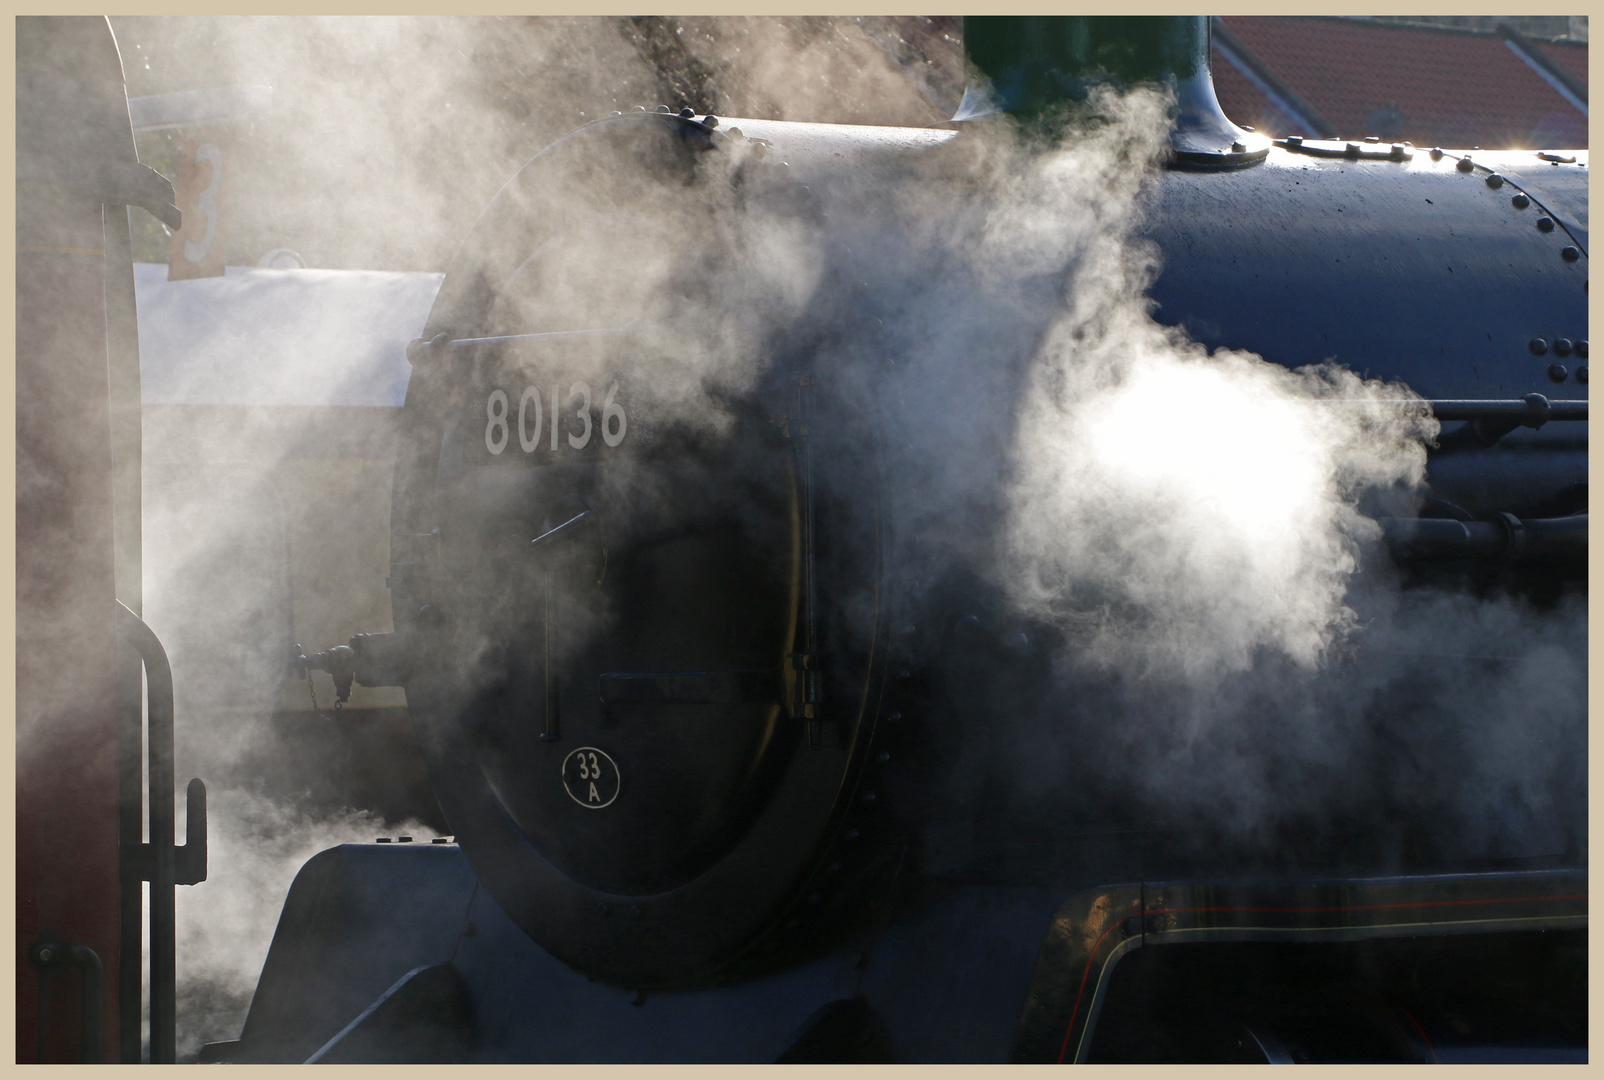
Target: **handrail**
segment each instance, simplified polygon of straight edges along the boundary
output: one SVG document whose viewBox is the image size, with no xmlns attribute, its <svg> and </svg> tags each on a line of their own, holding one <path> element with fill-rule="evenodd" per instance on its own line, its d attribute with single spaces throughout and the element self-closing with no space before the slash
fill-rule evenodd
<svg viewBox="0 0 1604 1080">
<path fill-rule="evenodd" d="M 78 966 L 82 972 L 80 1058 L 85 1063 L 103 1063 L 104 987 L 103 965 L 97 953 L 89 947 L 81 944 L 64 942 L 49 936 L 41 936 L 29 950 L 29 961 L 38 970 L 39 980 L 36 1062 L 45 1062 L 48 1027 L 44 1021 L 47 1009 L 48 988 L 54 979 L 50 973 L 64 965 Z"/>
<path fill-rule="evenodd" d="M 116 603 L 116 629 L 123 644 L 135 651 L 144 667 L 147 690 L 145 738 L 148 742 L 149 843 L 122 847 L 125 880 L 150 881 L 150 1062 L 156 1065 L 176 1061 L 176 945 L 175 884 L 194 884 L 206 877 L 206 822 L 204 785 L 198 779 L 190 780 L 187 791 L 186 844 L 181 848 L 174 843 L 174 700 L 171 667 L 164 649 L 154 632 L 126 606 Z"/>
</svg>

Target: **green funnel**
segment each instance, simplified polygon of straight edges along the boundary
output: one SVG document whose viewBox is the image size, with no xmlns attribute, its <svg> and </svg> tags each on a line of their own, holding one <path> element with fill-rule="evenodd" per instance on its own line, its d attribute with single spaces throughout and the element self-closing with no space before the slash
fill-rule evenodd
<svg viewBox="0 0 1604 1080">
<path fill-rule="evenodd" d="M 989 112 L 1006 111 L 1029 123 L 1050 115 L 1058 104 L 1083 100 L 1091 86 L 1104 83 L 1124 88 L 1154 83 L 1174 89 L 1177 107 L 1171 141 L 1178 162 L 1203 167 L 1238 167 L 1264 159 L 1270 140 L 1233 125 L 1224 115 L 1212 86 L 1209 25 L 1207 16 L 965 16 L 964 47 L 969 64 L 989 85 L 971 85 L 955 120 L 975 119 Z"/>
</svg>

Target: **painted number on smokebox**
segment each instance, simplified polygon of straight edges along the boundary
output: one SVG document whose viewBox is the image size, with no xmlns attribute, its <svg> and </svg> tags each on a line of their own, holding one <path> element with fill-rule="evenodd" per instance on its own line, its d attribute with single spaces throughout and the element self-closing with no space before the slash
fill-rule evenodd
<svg viewBox="0 0 1604 1080">
<path fill-rule="evenodd" d="M 563 763 L 561 773 L 565 789 L 574 801 L 587 808 L 598 809 L 608 806 L 617 798 L 620 785 L 619 773 L 615 762 L 605 752 L 593 747 L 581 747 L 568 754 Z"/>
<path fill-rule="evenodd" d="M 515 433 L 519 448 L 528 455 L 541 447 L 544 433 L 550 450 L 558 451 L 561 437 L 573 450 L 582 450 L 589 444 L 596 427 L 607 447 L 618 447 L 627 435 L 627 418 L 622 404 L 617 401 L 618 383 L 612 383 L 601 405 L 599 420 L 593 422 L 592 390 L 586 382 L 575 382 L 569 387 L 566 399 L 562 398 L 558 385 L 550 388 L 545 399 L 549 406 L 549 423 L 546 418 L 547 407 L 543 406 L 541 389 L 533 385 L 526 385 L 519 396 L 515 409 L 507 392 L 499 388 L 490 392 L 486 399 L 484 441 L 486 449 L 491 455 L 500 455 L 508 448 Z M 563 415 L 573 409 L 566 432 L 561 430 Z"/>
</svg>

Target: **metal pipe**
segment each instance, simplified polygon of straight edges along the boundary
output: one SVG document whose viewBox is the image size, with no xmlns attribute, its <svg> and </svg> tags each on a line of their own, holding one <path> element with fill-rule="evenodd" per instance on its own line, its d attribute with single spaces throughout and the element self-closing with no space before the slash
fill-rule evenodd
<svg viewBox="0 0 1604 1080">
<path fill-rule="evenodd" d="M 1587 421 L 1587 401 L 1568 400 L 1556 401 L 1548 399 L 1542 394 L 1534 393 L 1517 400 L 1476 400 L 1450 399 L 1428 400 L 1424 402 L 1436 418 L 1443 421 L 1514 420 L 1519 425 L 1538 427 L 1549 421 Z"/>
<path fill-rule="evenodd" d="M 1536 558 L 1585 557 L 1587 549 L 1587 514 L 1548 519 L 1521 519 L 1509 514 L 1501 514 L 1491 521 L 1461 521 L 1450 519 L 1412 518 L 1377 518 L 1393 554 L 1406 559 L 1468 559 L 1517 561 Z"/>
</svg>

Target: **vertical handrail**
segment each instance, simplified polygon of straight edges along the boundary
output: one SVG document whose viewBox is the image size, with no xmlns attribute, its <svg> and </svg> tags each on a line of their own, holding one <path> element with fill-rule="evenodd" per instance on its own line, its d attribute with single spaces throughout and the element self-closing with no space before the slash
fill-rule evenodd
<svg viewBox="0 0 1604 1080">
<path fill-rule="evenodd" d="M 147 724 L 149 751 L 149 820 L 150 828 L 148 876 L 150 883 L 150 1062 L 156 1064 L 176 1061 L 176 962 L 173 721 L 173 686 L 170 664 L 161 643 L 147 625 L 124 604 L 116 604 L 117 629 L 124 642 L 136 650 L 144 666 L 147 689 Z M 125 860 L 134 859 L 136 848 L 124 850 Z"/>
</svg>

